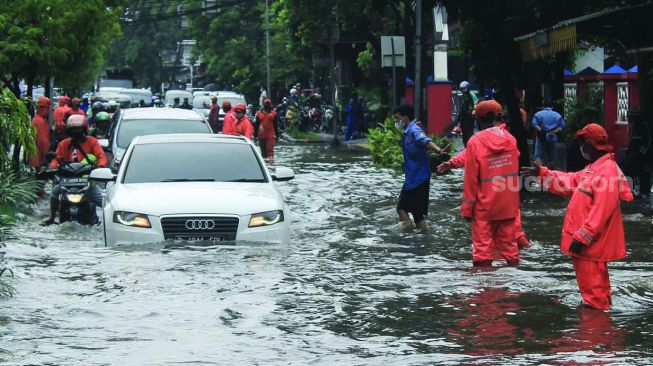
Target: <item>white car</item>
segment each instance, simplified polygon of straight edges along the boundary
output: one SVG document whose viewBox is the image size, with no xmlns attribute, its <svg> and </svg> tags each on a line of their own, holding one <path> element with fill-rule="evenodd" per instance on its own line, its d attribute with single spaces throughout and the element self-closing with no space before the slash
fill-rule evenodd
<svg viewBox="0 0 653 366">
<path fill-rule="evenodd" d="M 247 138 L 236 136 L 199 134 L 172 134 L 136 137 L 130 145 L 117 176 L 108 168 L 95 169 L 90 176 L 91 180 L 108 182 L 103 208 L 103 221 L 106 246 L 125 244 L 172 241 L 193 242 L 250 241 L 276 243 L 288 243 L 290 239 L 290 212 L 274 182 L 294 179 L 292 169 L 277 167 L 274 173 L 270 173 L 255 145 Z"/>
</svg>

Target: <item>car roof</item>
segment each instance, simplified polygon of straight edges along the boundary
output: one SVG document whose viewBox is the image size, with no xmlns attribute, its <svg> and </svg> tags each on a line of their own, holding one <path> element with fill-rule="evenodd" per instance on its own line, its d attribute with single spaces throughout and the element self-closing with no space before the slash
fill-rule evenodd
<svg viewBox="0 0 653 366">
<path fill-rule="evenodd" d="M 136 108 L 123 110 L 122 119 L 136 120 L 137 119 L 170 119 L 189 120 L 204 121 L 203 117 L 196 111 L 178 108 L 157 108 L 151 107 L 149 108 Z"/>
<path fill-rule="evenodd" d="M 250 144 L 250 141 L 246 138 L 242 136 L 237 136 L 221 134 L 211 134 L 189 133 L 180 133 L 176 134 L 161 134 L 155 135 L 137 136 L 132 142 L 133 145 L 140 144 L 173 143 L 185 143 L 189 142 L 198 143 L 204 142 L 215 143 L 244 144 Z"/>
</svg>

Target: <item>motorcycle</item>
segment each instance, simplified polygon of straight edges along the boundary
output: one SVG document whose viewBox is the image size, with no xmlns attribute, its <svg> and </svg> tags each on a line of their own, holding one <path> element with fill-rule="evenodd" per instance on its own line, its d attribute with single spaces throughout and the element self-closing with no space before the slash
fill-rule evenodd
<svg viewBox="0 0 653 366">
<path fill-rule="evenodd" d="M 99 219 L 96 212 L 96 207 L 95 203 L 91 202 L 88 196 L 91 187 L 91 183 L 88 177 L 91 171 L 95 169 L 94 165 L 75 163 L 62 163 L 58 169 L 50 170 L 46 173 L 52 178 L 54 185 L 58 184 L 61 188 L 61 192 L 59 196 L 59 222 L 62 223 L 69 221 L 73 221 L 83 225 L 95 225 L 99 224 Z"/>
</svg>

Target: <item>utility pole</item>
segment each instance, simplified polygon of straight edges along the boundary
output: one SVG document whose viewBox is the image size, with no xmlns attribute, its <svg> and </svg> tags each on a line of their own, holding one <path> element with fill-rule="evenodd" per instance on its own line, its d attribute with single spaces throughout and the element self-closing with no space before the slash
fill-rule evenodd
<svg viewBox="0 0 653 366">
<path fill-rule="evenodd" d="M 419 120 L 421 115 L 422 87 L 421 67 L 422 61 L 422 38 L 421 40 L 422 32 L 422 0 L 416 0 L 416 21 L 415 44 L 415 64 L 414 99 L 415 119 Z"/>
<path fill-rule="evenodd" d="M 269 99 L 272 95 L 271 88 L 271 76 L 270 53 L 270 35 L 269 12 L 269 0 L 266 0 L 266 9 L 265 13 L 266 25 L 266 59 L 267 81 L 267 90 L 266 92 Z"/>
<path fill-rule="evenodd" d="M 333 109 L 333 133 L 334 137 L 331 145 L 336 146 L 340 144 L 338 137 L 339 116 L 338 103 L 338 94 L 337 90 L 339 82 L 336 79 L 337 75 L 335 61 L 335 47 L 336 39 L 334 39 L 335 34 L 334 29 L 337 28 L 327 29 L 328 35 L 329 50 L 330 66 L 331 86 Z M 337 22 L 334 26 L 337 27 Z"/>
</svg>

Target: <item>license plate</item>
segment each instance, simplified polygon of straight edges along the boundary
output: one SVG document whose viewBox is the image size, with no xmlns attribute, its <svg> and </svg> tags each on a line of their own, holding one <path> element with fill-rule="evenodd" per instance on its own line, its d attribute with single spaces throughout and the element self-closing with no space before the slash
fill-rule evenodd
<svg viewBox="0 0 653 366">
<path fill-rule="evenodd" d="M 220 242 L 226 240 L 222 237 L 176 237 L 176 240 L 179 240 L 191 242 L 207 241 L 216 242 Z"/>
<path fill-rule="evenodd" d="M 67 185 L 76 185 L 85 184 L 89 181 L 85 178 L 67 178 L 62 180 L 62 184 Z"/>
</svg>

